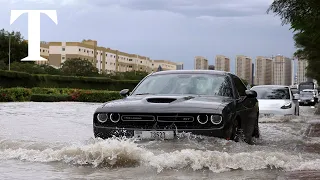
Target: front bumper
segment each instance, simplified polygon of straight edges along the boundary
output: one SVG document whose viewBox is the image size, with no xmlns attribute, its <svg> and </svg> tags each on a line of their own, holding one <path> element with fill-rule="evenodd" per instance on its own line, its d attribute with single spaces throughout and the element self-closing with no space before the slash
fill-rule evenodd
<svg viewBox="0 0 320 180">
<path fill-rule="evenodd" d="M 301 104 L 305 104 L 314 103 L 315 101 L 315 99 L 301 99 L 297 101 Z"/>
<path fill-rule="evenodd" d="M 288 116 L 295 115 L 295 109 L 293 108 L 289 108 L 291 109 L 263 109 L 259 111 L 259 115 L 260 119 L 262 117 L 266 117 L 283 116 Z"/>
<path fill-rule="evenodd" d="M 173 132 L 176 137 L 177 133 L 181 133 L 185 132 L 186 133 L 190 133 L 194 135 L 200 135 L 214 137 L 218 137 L 223 138 L 224 136 L 224 132 L 223 127 L 211 129 L 151 129 L 131 128 L 120 128 L 112 127 L 96 126 L 94 123 L 93 128 L 95 137 L 99 137 L 104 139 L 109 138 L 113 136 L 117 136 L 118 137 L 124 136 L 129 138 L 134 137 L 135 131 L 169 131 Z"/>
</svg>

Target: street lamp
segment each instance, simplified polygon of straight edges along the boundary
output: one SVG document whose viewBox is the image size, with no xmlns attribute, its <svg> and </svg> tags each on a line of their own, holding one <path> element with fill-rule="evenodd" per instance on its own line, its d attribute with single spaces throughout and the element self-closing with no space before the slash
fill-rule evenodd
<svg viewBox="0 0 320 180">
<path fill-rule="evenodd" d="M 10 72 L 11 58 L 11 33 L 9 33 L 9 48 L 8 52 L 9 58 L 9 70 Z"/>
</svg>

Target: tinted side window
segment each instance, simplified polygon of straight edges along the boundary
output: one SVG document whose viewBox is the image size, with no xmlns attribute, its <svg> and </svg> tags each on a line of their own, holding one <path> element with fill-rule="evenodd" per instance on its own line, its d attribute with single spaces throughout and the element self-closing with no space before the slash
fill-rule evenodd
<svg viewBox="0 0 320 180">
<path fill-rule="evenodd" d="M 236 77 L 234 77 L 234 79 L 235 85 L 240 96 L 246 96 L 245 91 L 248 89 L 246 87 L 240 79 Z"/>
</svg>

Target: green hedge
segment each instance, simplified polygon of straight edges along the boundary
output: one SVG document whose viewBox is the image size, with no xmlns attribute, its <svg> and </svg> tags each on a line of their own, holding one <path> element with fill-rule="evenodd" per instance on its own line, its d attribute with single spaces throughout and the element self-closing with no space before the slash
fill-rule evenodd
<svg viewBox="0 0 320 180">
<path fill-rule="evenodd" d="M 92 90 L 74 89 L 60 88 L 54 89 L 56 88 L 38 88 L 40 87 L 30 89 L 18 87 L 19 88 L 10 88 L 0 89 L 0 102 L 28 101 L 41 102 L 54 102 L 67 101 L 90 102 L 99 102 L 101 103 L 122 98 L 119 93 L 119 91 L 112 91 Z"/>
<path fill-rule="evenodd" d="M 114 80 L 109 78 L 101 77 L 88 77 L 66 76 L 53 75 L 41 74 L 30 74 L 23 72 L 0 70 L 0 87 L 4 88 L 19 87 L 30 88 L 35 87 L 58 88 L 68 88 L 89 89 L 104 90 L 115 91 L 119 91 L 126 88 L 133 89 L 140 81 L 134 80 Z"/>
<path fill-rule="evenodd" d="M 32 93 L 30 89 L 22 88 L 11 88 L 9 89 L 0 89 L 0 102 L 10 102 L 21 101 L 30 101 Z"/>
<path fill-rule="evenodd" d="M 38 102 L 53 102 L 68 101 L 72 101 L 72 97 L 71 95 L 57 94 L 32 94 L 31 97 L 31 101 Z"/>
</svg>

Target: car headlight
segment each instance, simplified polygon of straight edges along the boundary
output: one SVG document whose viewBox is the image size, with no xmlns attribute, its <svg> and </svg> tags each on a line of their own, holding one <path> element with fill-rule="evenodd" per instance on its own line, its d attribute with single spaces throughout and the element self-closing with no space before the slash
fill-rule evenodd
<svg viewBox="0 0 320 180">
<path fill-rule="evenodd" d="M 108 120 L 108 116 L 107 113 L 99 113 L 98 115 L 97 113 L 97 118 L 99 122 L 103 123 L 107 121 Z"/>
<path fill-rule="evenodd" d="M 285 104 L 280 108 L 283 109 L 288 109 L 292 107 L 292 102 L 289 102 Z"/>
<path fill-rule="evenodd" d="M 218 115 L 211 115 L 210 118 L 212 124 L 217 125 L 221 123 L 222 121 L 222 116 Z"/>
</svg>

